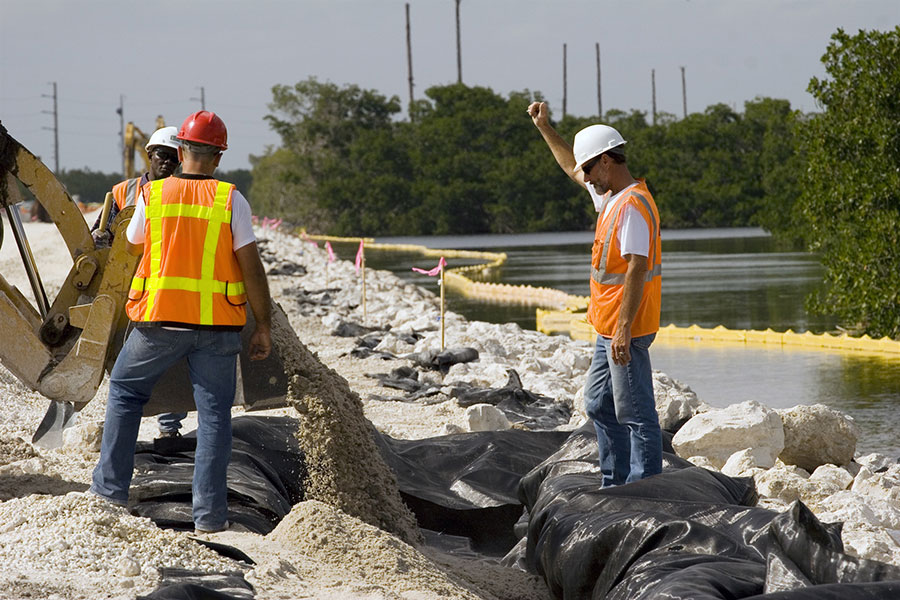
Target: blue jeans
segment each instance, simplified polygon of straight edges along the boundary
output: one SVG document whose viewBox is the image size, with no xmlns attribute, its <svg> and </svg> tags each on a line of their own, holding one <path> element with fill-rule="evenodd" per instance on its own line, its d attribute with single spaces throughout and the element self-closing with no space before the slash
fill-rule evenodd
<svg viewBox="0 0 900 600">
<path fill-rule="evenodd" d="M 227 519 L 227 467 L 230 459 L 232 442 L 231 411 L 236 387 L 236 357 L 241 348 L 241 340 L 238 332 L 197 330 L 179 331 L 155 328 L 135 328 L 128 337 L 110 375 L 109 394 L 99 462 L 93 473 L 91 491 L 116 503 L 126 504 L 133 472 L 135 447 L 144 404 L 148 401 L 154 385 L 175 362 L 186 356 L 198 415 L 197 443 L 192 488 L 193 520 L 196 528 L 213 530 L 223 527 Z"/>
<path fill-rule="evenodd" d="M 630 347 L 631 361 L 623 366 L 614 364 L 609 350 L 611 339 L 597 336 L 594 355 L 587 376 L 584 391 L 586 413 L 593 421 L 599 444 L 599 461 L 603 476 L 603 487 L 632 482 L 662 472 L 662 442 L 659 421 L 655 406 L 649 348 L 655 338 L 655 333 L 632 339 Z"/>
<path fill-rule="evenodd" d="M 187 413 L 164 413 L 157 416 L 159 432 L 178 432 L 182 426 L 182 420 L 186 418 Z"/>
</svg>

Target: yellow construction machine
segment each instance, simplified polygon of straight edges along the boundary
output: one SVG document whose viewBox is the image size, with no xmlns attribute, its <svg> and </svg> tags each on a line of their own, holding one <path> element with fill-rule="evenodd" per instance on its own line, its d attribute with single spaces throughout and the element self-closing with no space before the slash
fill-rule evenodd
<svg viewBox="0 0 900 600">
<path fill-rule="evenodd" d="M 94 397 L 107 369 L 111 367 L 123 342 L 128 322 L 124 314 L 124 306 L 137 259 L 126 251 L 124 232 L 133 213 L 133 207 L 123 208 L 109 226 L 114 236 L 111 248 L 100 248 L 95 245 L 84 217 L 63 186 L 43 163 L 11 136 L 0 122 L 0 209 L 6 212 L 37 306 L 0 275 L 0 362 L 28 387 L 39 392 L 51 400 L 47 413 L 34 435 L 33 443 L 51 447 L 61 444 L 63 429 L 74 423 L 78 412 Z M 71 270 L 52 303 L 48 299 L 19 216 L 19 182 L 27 188 L 44 208 L 58 229 L 74 262 Z M 244 352 L 240 358 L 242 385 L 235 401 L 253 409 L 283 406 L 287 388 L 287 379 L 281 359 L 274 351 L 267 360 L 251 363 Z M 144 415 L 194 410 L 186 361 L 182 361 L 163 377 L 145 408 Z M 252 314 L 248 310 L 248 326 L 243 329 L 247 337 L 253 331 Z M 0 225 L 0 245 L 4 239 Z M 272 310 L 281 310 L 276 303 Z"/>
<path fill-rule="evenodd" d="M 144 148 L 149 141 L 149 136 L 136 126 L 133 122 L 129 121 L 125 127 L 123 135 L 123 146 L 124 158 L 123 163 L 124 175 L 123 179 L 130 179 L 150 170 L 150 160 Z M 144 170 L 139 172 L 135 170 L 135 155 L 136 151 L 144 164 Z M 165 127 L 165 121 L 162 115 L 157 115 L 155 130 Z"/>
</svg>

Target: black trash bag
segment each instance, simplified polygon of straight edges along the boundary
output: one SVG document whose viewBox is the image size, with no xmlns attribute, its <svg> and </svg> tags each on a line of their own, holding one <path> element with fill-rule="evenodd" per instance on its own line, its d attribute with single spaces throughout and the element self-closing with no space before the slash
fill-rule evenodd
<svg viewBox="0 0 900 600">
<path fill-rule="evenodd" d="M 757 498 L 752 478 L 734 478 L 693 466 L 680 468 L 679 461 L 665 454 L 665 470 L 658 475 L 626 485 L 601 489 L 602 476 L 596 466 L 596 438 L 587 426 L 574 433 L 561 449 L 524 477 L 518 493 L 530 513 L 524 563 L 531 570 L 543 576 L 555 598 L 577 598 L 701 600 L 749 598 L 765 593 L 840 582 L 857 584 L 900 578 L 900 569 L 873 561 L 863 561 L 843 554 L 839 525 L 822 525 L 802 503 L 797 503 L 781 514 L 754 506 Z M 847 586 L 847 594 L 882 593 L 883 589 Z M 887 598 L 892 596 L 847 595 L 843 598 Z M 512 552 L 503 563 L 515 563 L 517 556 Z"/>
</svg>

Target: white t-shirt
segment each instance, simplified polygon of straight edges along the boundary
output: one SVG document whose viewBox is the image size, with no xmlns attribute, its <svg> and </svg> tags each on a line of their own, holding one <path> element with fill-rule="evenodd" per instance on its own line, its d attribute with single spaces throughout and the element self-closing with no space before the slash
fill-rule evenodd
<svg viewBox="0 0 900 600">
<path fill-rule="evenodd" d="M 252 226 L 252 215 L 249 203 L 243 195 L 236 189 L 232 192 L 232 212 L 231 227 L 233 239 L 233 251 L 256 241 Z M 129 242 L 136 245 L 144 243 L 145 239 L 145 204 L 142 195 L 136 203 L 134 214 L 126 231 L 126 235 Z"/>
<path fill-rule="evenodd" d="M 650 232 L 648 224 L 637 208 L 630 204 L 627 204 L 620 219 L 617 238 L 621 256 L 630 254 L 648 257 L 650 246 Z M 590 194 L 595 207 L 598 212 L 602 209 L 604 212 L 601 218 L 605 218 L 619 199 L 638 183 L 636 182 L 609 198 L 607 194 L 602 196 L 588 183 L 586 187 Z"/>
</svg>

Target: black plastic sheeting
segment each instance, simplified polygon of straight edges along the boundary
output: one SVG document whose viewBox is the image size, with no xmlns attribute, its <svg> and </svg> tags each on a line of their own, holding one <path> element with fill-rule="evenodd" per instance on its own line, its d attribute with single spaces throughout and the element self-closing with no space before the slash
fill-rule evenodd
<svg viewBox="0 0 900 600">
<path fill-rule="evenodd" d="M 295 504 L 303 499 L 302 481 L 305 475 L 305 461 L 296 439 L 297 420 L 286 417 L 239 416 L 233 419 L 233 449 L 228 471 L 228 520 L 256 533 L 268 534 Z M 151 519 L 161 527 L 193 531 L 191 511 L 191 487 L 196 439 L 194 431 L 182 438 L 170 438 L 139 444 L 135 457 L 136 473 L 130 489 L 130 499 L 135 502 L 132 513 Z"/>
<path fill-rule="evenodd" d="M 443 534 L 468 538 L 472 551 L 501 557 L 519 541 L 512 528 L 522 515 L 522 504 L 517 495 L 520 479 L 556 449 L 569 435 L 564 432 L 532 432 L 520 430 L 505 431 L 457 434 L 421 440 L 397 440 L 383 435 L 377 440 L 384 460 L 397 476 L 398 486 L 404 501 L 414 513 L 421 528 Z"/>
<path fill-rule="evenodd" d="M 608 598 L 614 600 L 716 600 L 733 599 L 772 600 L 883 600 L 900 598 L 900 568 L 844 554 L 838 525 L 821 524 L 801 502 L 782 513 L 756 507 L 756 494 L 751 478 L 733 478 L 694 466 L 667 451 L 662 474 L 624 486 L 601 489 L 594 428 L 589 424 L 574 432 L 512 430 L 451 435 L 423 440 L 396 440 L 383 435 L 377 439 L 382 456 L 396 474 L 401 495 L 418 519 L 429 543 L 471 558 L 503 556 L 502 564 L 526 567 L 544 578 L 555 599 Z M 242 416 L 234 419 L 235 437 L 234 469 L 229 469 L 229 518 L 258 533 L 267 533 L 302 496 L 303 459 L 294 437 L 298 422 L 289 418 Z M 138 456 L 149 472 L 136 478 L 132 493 L 142 497 L 136 511 L 166 526 L 190 527 L 190 450 L 156 453 L 146 448 Z M 166 585 L 147 598 L 170 600 L 202 598 L 248 598 L 239 581 L 230 590 L 210 588 L 204 597 L 202 581 L 183 580 L 172 572 Z"/>
<path fill-rule="evenodd" d="M 242 573 L 238 572 L 215 574 L 210 574 L 175 568 L 163 568 L 160 572 L 160 585 L 150 594 L 143 596 L 137 596 L 135 600 L 251 600 L 255 596 L 253 588 L 244 578 Z"/>
<path fill-rule="evenodd" d="M 733 478 L 684 463 L 668 454 L 662 474 L 624 486 L 600 489 L 602 477 L 595 466 L 596 444 L 590 445 L 587 427 L 581 429 L 557 452 L 522 479 L 520 497 L 529 511 L 524 561 L 528 568 L 543 576 L 555 598 L 706 600 L 754 598 L 794 600 L 835 597 L 847 600 L 900 598 L 900 569 L 880 562 L 861 560 L 843 553 L 839 525 L 824 525 L 799 501 L 782 513 L 755 507 L 756 495 L 751 478 Z M 505 561 L 515 563 L 519 547 Z"/>
</svg>

